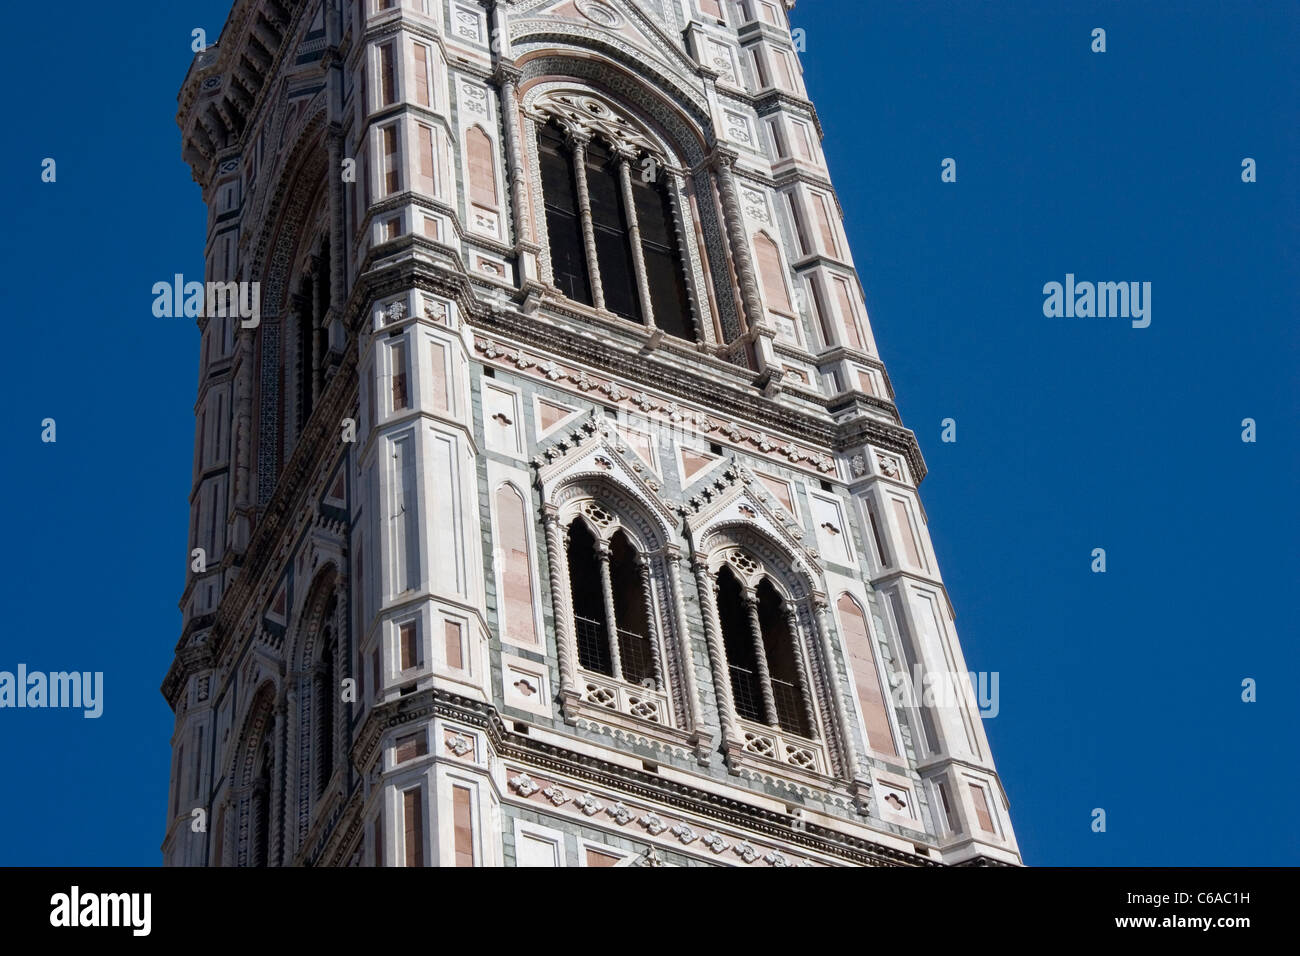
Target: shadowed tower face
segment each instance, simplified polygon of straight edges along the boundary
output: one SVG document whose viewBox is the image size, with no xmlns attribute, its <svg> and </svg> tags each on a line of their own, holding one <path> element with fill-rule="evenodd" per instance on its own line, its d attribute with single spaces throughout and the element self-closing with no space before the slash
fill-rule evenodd
<svg viewBox="0 0 1300 956">
<path fill-rule="evenodd" d="M 1019 863 L 1018 851 L 916 492 L 926 465 L 894 406 L 820 146 L 823 131 L 804 89 L 789 3 L 772 0 L 344 0 L 340 3 L 249 0 L 236 4 L 218 44 L 197 56 L 179 96 L 183 151 L 208 206 L 207 279 L 258 284 L 260 320 L 203 316 L 190 545 L 198 550 L 182 599 L 184 630 L 162 689 L 177 716 L 164 860 L 171 865 L 811 865 Z"/>
</svg>

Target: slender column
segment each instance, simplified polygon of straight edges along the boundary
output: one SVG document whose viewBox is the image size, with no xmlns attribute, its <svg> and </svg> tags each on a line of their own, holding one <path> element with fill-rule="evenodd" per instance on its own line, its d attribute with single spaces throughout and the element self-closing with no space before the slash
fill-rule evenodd
<svg viewBox="0 0 1300 956">
<path fill-rule="evenodd" d="M 344 710 L 345 705 L 341 698 L 341 683 L 346 671 L 345 660 L 351 662 L 350 644 L 348 640 L 349 628 L 349 618 L 346 586 L 340 579 L 335 588 L 335 613 L 334 632 L 336 636 L 335 648 L 334 685 L 330 690 L 334 697 L 335 729 L 341 728 L 341 732 L 333 732 L 334 752 L 333 766 L 337 769 L 345 766 L 351 743 L 349 731 L 351 727 L 350 712 Z"/>
<path fill-rule="evenodd" d="M 843 749 L 846 766 L 846 776 L 856 780 L 869 781 L 869 775 L 864 771 L 862 760 L 855 742 L 836 671 L 833 665 L 832 644 L 826 619 L 827 605 L 824 598 L 817 596 L 814 600 L 814 613 L 822 657 L 826 661 L 827 676 L 833 686 L 831 696 L 835 718 L 843 745 Z"/>
<path fill-rule="evenodd" d="M 677 171 L 661 167 L 659 171 L 664 172 L 670 177 L 666 189 L 672 214 L 672 222 L 679 266 L 686 278 L 688 304 L 696 332 L 696 341 L 711 341 L 712 337 L 705 330 L 705 311 L 703 305 L 708 293 L 698 284 L 696 270 L 701 267 L 698 261 L 701 245 L 688 240 L 686 208 L 681 198 L 685 188 L 685 178 Z"/>
<path fill-rule="evenodd" d="M 546 505 L 544 514 L 549 570 L 549 579 L 554 607 L 554 622 L 561 695 L 567 690 L 576 688 L 577 684 L 571 626 L 572 619 L 571 598 L 567 569 L 567 559 L 558 515 L 553 505 Z"/>
<path fill-rule="evenodd" d="M 680 640 L 684 686 L 683 690 L 687 697 L 692 729 L 701 730 L 704 726 L 703 713 L 696 682 L 689 630 L 686 625 L 684 597 L 680 575 L 681 554 L 674 550 L 668 553 L 669 581 L 671 587 L 677 630 Z"/>
<path fill-rule="evenodd" d="M 602 541 L 597 543 L 597 555 L 600 567 L 600 576 L 606 616 L 606 629 L 609 642 L 612 675 L 615 679 L 622 680 L 623 676 L 610 568 L 610 548 L 608 542 Z"/>
<path fill-rule="evenodd" d="M 287 714 L 295 701 L 297 693 L 287 688 L 279 695 L 274 708 L 275 718 L 274 763 L 270 799 L 268 803 L 269 832 L 267 866 L 283 865 L 283 847 L 284 841 L 283 826 L 284 787 L 287 743 Z"/>
<path fill-rule="evenodd" d="M 235 431 L 233 452 L 235 460 L 235 508 L 232 517 L 233 533 L 229 544 L 230 548 L 242 554 L 246 549 L 252 530 L 253 494 L 252 486 L 254 478 L 251 442 L 252 422 L 252 401 L 254 366 L 254 340 L 256 330 L 242 328 L 242 323 L 237 323 L 235 331 L 236 371 L 234 387 L 235 413 L 232 417 Z"/>
<path fill-rule="evenodd" d="M 319 770 L 317 760 L 322 760 L 326 749 L 332 749 L 333 741 L 332 728 L 326 727 L 318 721 L 324 715 L 326 708 L 324 697 L 331 691 L 324 679 L 327 671 L 326 661 L 318 660 L 311 665 L 309 706 L 306 710 L 310 713 L 316 739 L 312 742 L 315 746 L 309 748 L 309 755 L 313 753 L 317 755 L 316 760 L 307 757 L 307 774 L 302 774 L 300 770 L 298 776 L 307 776 L 307 795 L 314 798 L 317 782 L 316 774 Z"/>
<path fill-rule="evenodd" d="M 638 552 L 636 556 L 636 563 L 639 570 L 647 623 L 647 638 L 649 642 L 655 686 L 656 690 L 664 690 L 665 683 L 659 652 L 659 644 L 657 630 L 655 626 L 656 618 L 649 563 L 646 557 Z"/>
<path fill-rule="evenodd" d="M 738 197 L 732 165 L 735 157 L 725 152 L 717 152 L 713 158 L 728 238 L 741 295 L 746 322 L 745 331 L 750 331 L 764 324 L 765 315 L 758 287 L 753 259 L 750 253 L 749 241 Z"/>
<path fill-rule="evenodd" d="M 544 197 L 539 189 L 530 193 L 529 220 L 531 227 L 532 239 L 538 251 L 539 263 L 537 281 L 556 289 L 550 249 L 550 238 L 545 213 Z M 527 167 L 532 170 L 540 170 L 540 157 L 537 139 L 537 132 L 543 121 L 525 112 L 528 121 L 522 123 L 521 136 L 521 149 L 525 152 Z"/>
<path fill-rule="evenodd" d="M 336 314 L 342 311 L 346 303 L 346 251 L 349 247 L 344 232 L 344 211 L 347 200 L 343 187 L 341 167 L 343 147 L 343 136 L 341 128 L 332 127 L 327 140 L 329 158 L 330 231 L 330 269 L 329 310 Z M 342 94 L 341 68 L 336 63 L 336 68 L 332 71 L 336 78 L 335 85 L 338 91 L 335 98 L 337 111 L 341 114 Z M 352 188 L 360 188 L 359 184 L 352 183 Z"/>
<path fill-rule="evenodd" d="M 756 667 L 759 676 L 760 686 L 767 723 L 776 729 L 780 726 L 762 632 L 758 609 L 758 602 L 756 594 L 752 589 L 746 588 L 743 598 L 747 610 L 751 633 L 755 648 Z"/>
<path fill-rule="evenodd" d="M 213 830 L 213 839 L 216 845 L 211 845 L 207 851 L 206 858 L 209 866 L 226 867 L 230 848 L 236 846 L 231 835 L 232 825 L 238 822 L 237 806 L 232 793 L 228 792 L 226 796 L 218 806 L 214 808 L 214 814 L 219 823 Z"/>
<path fill-rule="evenodd" d="M 520 74 L 517 69 L 502 65 L 498 70 L 497 80 L 502 101 L 507 164 L 511 190 L 511 201 L 514 208 L 514 236 L 516 245 L 534 240 L 530 230 L 531 220 L 526 200 L 524 167 L 518 101 L 518 81 Z"/>
<path fill-rule="evenodd" d="M 241 800 L 246 810 L 246 830 L 247 836 L 242 846 L 237 848 L 236 857 L 236 866 L 242 853 L 243 865 L 251 868 L 257 865 L 257 848 L 264 832 L 267 834 L 267 859 L 263 865 L 270 866 L 270 839 L 271 801 L 269 784 L 261 780 L 256 780 L 241 793 Z"/>
<path fill-rule="evenodd" d="M 787 605 L 786 610 L 787 627 L 791 642 L 799 678 L 799 696 L 804 709 L 810 737 L 817 737 L 817 726 L 816 711 L 813 700 L 811 675 L 801 639 L 797 612 L 794 607 Z"/>
<path fill-rule="evenodd" d="M 322 295 L 319 286 L 323 278 L 321 274 L 323 259 L 313 258 L 313 271 L 312 294 L 309 306 L 309 313 L 311 321 L 311 332 L 309 338 L 311 351 L 310 360 L 310 392 L 313 411 L 320 398 L 323 382 L 323 358 L 321 346 L 321 332 L 324 327 L 324 315 L 320 307 Z M 307 416 L 303 416 L 303 426 L 305 427 Z"/>
<path fill-rule="evenodd" d="M 635 203 L 635 198 L 631 176 L 629 156 L 623 152 L 619 159 L 619 170 L 624 208 L 629 230 L 629 235 L 633 256 L 633 262 L 644 323 L 647 328 L 653 330 L 655 326 L 649 284 Z"/>
<path fill-rule="evenodd" d="M 735 721 L 735 708 L 716 600 L 716 580 L 709 571 L 705 557 L 696 555 L 692 564 L 702 607 L 706 639 L 718 706 L 720 723 L 724 739 L 730 741 L 738 739 Z"/>
<path fill-rule="evenodd" d="M 322 682 L 318 679 L 319 663 L 313 663 L 307 671 L 292 670 L 286 676 L 286 682 L 294 688 L 293 695 L 286 700 L 295 715 L 296 740 L 287 740 L 286 753 L 286 765 L 281 772 L 286 782 L 286 817 L 291 807 L 294 815 L 285 827 L 286 856 L 292 858 L 294 849 L 305 836 L 305 829 L 315 794 L 317 763 L 313 757 L 318 755 L 322 739 L 319 721 L 318 693 Z"/>
<path fill-rule="evenodd" d="M 595 307 L 603 312 L 606 308 L 603 287 L 601 280 L 588 187 L 586 168 L 586 148 L 590 139 L 586 134 L 568 130 L 573 153 L 578 203 L 586 253 L 590 285 Z"/>
</svg>

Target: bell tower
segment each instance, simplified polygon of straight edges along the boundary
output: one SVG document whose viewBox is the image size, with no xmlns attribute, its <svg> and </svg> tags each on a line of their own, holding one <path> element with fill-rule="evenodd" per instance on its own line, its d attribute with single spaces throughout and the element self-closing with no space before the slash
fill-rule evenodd
<svg viewBox="0 0 1300 956">
<path fill-rule="evenodd" d="M 926 466 L 892 399 L 820 143 L 826 133 L 804 89 L 792 0 L 237 0 L 218 43 L 197 56 L 179 95 L 183 150 L 209 210 L 206 281 L 257 284 L 259 317 L 203 316 L 190 548 L 182 634 L 162 689 L 176 715 L 164 861 L 171 865 L 603 866 L 1019 864 L 1017 845 L 917 493 Z"/>
</svg>

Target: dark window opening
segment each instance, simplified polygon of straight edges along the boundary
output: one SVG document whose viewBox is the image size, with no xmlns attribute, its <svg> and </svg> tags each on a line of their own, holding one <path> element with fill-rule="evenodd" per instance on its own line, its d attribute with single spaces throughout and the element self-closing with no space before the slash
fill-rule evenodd
<svg viewBox="0 0 1300 956">
<path fill-rule="evenodd" d="M 768 713 L 753 624 L 741 584 L 730 568 L 724 567 L 718 574 L 717 607 L 722 630 L 736 712 L 741 718 L 759 723 L 774 724 L 787 732 L 807 737 L 812 736 L 808 710 L 804 701 L 803 680 L 794 642 L 797 638 L 789 626 L 786 603 L 767 579 L 762 580 L 756 590 L 758 624 L 775 713 Z"/>
<path fill-rule="evenodd" d="M 325 628 L 322 637 L 321 657 L 316 673 L 317 680 L 314 692 L 317 703 L 317 713 L 318 757 L 315 784 L 315 794 L 317 798 L 322 796 L 333 774 L 334 767 L 335 685 L 335 659 L 337 651 L 337 641 L 332 628 Z M 335 607 L 332 599 L 324 612 L 326 619 L 332 619 Z"/>
<path fill-rule="evenodd" d="M 568 534 L 568 559 L 576 641 L 578 648 L 580 665 L 587 670 L 613 677 L 613 671 L 608 642 L 605 610 L 595 540 L 582 520 L 575 520 L 570 526 Z"/>
<path fill-rule="evenodd" d="M 724 567 L 718 574 L 717 606 L 722 629 L 736 713 L 742 718 L 761 723 L 766 721 L 755 647 L 740 584 L 730 569 Z"/>
<path fill-rule="evenodd" d="M 620 530 L 611 539 L 610 569 L 623 679 L 633 684 L 654 683 L 654 670 L 649 625 L 640 568 L 636 564 L 636 551 Z"/>
<path fill-rule="evenodd" d="M 593 304 L 578 205 L 573 154 L 566 142 L 564 133 L 554 122 L 542 128 L 539 137 L 539 151 L 546 218 L 554 280 L 567 298 L 589 305 Z"/>
<path fill-rule="evenodd" d="M 638 176 L 633 177 L 635 206 L 653 313 L 656 326 L 672 336 L 694 341 L 695 333 L 683 270 L 683 259 L 673 224 L 673 213 L 663 176 L 658 176 L 654 182 L 645 182 Z"/>
<path fill-rule="evenodd" d="M 318 395 L 324 384 L 325 355 L 328 347 L 328 333 L 326 318 L 330 306 L 332 277 L 331 270 L 331 250 L 328 235 L 322 242 L 319 257 L 316 261 L 316 275 L 315 290 L 316 294 L 315 313 L 316 318 L 313 324 L 313 338 L 315 345 L 315 353 L 319 358 L 318 367 L 314 369 L 314 379 Z"/>
<path fill-rule="evenodd" d="M 300 435 L 312 412 L 313 400 L 312 378 L 313 318 L 312 311 L 315 297 L 314 284 L 312 276 L 306 276 L 301 281 L 298 294 L 293 298 L 296 316 L 297 346 L 296 379 L 297 417 L 295 434 Z"/>
<path fill-rule="evenodd" d="M 622 190 L 616 157 L 602 144 L 594 142 L 587 149 L 587 184 L 601 280 L 606 307 L 609 311 L 635 322 L 643 321 L 636 281 L 636 275 L 629 235 L 629 227 L 622 200 Z"/>
<path fill-rule="evenodd" d="M 684 258 L 667 176 L 658 174 L 651 182 L 642 179 L 640 162 L 624 158 L 605 142 L 593 141 L 586 146 L 583 174 L 596 262 L 588 260 L 576 158 L 562 127 L 554 119 L 539 130 L 538 143 L 545 211 L 554 282 L 566 298 L 589 305 L 595 304 L 591 267 L 597 267 L 606 310 L 639 324 L 646 320 L 636 262 L 638 250 L 645 265 L 645 287 L 657 327 L 668 334 L 693 342 L 697 332 L 691 312 Z M 628 208 L 624 189 L 622 164 L 629 163 L 632 208 Z M 640 233 L 640 250 L 633 248 L 631 226 L 634 216 Z"/>
<path fill-rule="evenodd" d="M 575 633 L 580 665 L 585 669 L 639 685 L 657 687 L 656 662 L 649 611 L 645 598 L 645 583 L 636 548 L 622 530 L 616 530 L 608 543 L 609 594 L 607 599 L 598 541 L 581 519 L 571 523 L 567 537 L 569 570 Z M 615 667 L 607 602 L 612 605 L 615 626 L 613 637 L 617 642 L 618 668 Z"/>
<path fill-rule="evenodd" d="M 768 580 L 764 579 L 757 589 L 760 627 L 771 679 L 778 723 L 783 730 L 803 736 L 810 736 L 806 710 L 802 696 L 802 683 L 794 643 L 795 637 L 790 630 L 785 603 Z"/>
</svg>

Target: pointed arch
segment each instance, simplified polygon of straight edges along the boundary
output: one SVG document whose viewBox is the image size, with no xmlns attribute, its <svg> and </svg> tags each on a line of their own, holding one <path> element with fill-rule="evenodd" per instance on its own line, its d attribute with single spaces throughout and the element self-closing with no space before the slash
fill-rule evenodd
<svg viewBox="0 0 1300 956">
<path fill-rule="evenodd" d="M 707 316 L 701 253 L 690 237 L 696 236 L 692 210 L 686 196 L 687 170 L 698 164 L 701 143 L 695 123 L 660 105 L 629 82 L 613 90 L 589 78 L 564 81 L 557 72 L 524 93 L 525 115 L 533 120 L 533 139 L 538 167 L 535 217 L 546 224 L 545 246 L 554 284 L 567 297 L 687 341 L 698 341 Z M 660 107 L 652 118 L 638 108 L 650 104 Z"/>
<path fill-rule="evenodd" d="M 593 469 L 562 478 L 550 487 L 548 502 L 558 508 L 561 523 L 566 526 L 578 517 L 586 521 L 597 538 L 607 538 L 620 528 L 625 531 L 637 549 L 646 554 L 654 554 L 663 550 L 674 534 L 665 514 L 651 502 L 646 500 L 644 491 L 630 486 L 609 472 L 599 473 Z"/>
<path fill-rule="evenodd" d="M 767 527 L 762 502 L 746 493 L 720 501 L 712 525 L 706 517 L 690 532 L 695 545 L 694 560 L 717 697 L 730 760 L 753 755 L 817 774 L 849 777 L 857 773 L 857 756 L 852 732 L 845 720 L 836 660 L 825 633 L 825 595 L 818 586 L 820 566 L 798 543 L 781 541 L 775 529 Z M 730 511 L 744 516 L 715 518 Z M 741 592 L 729 597 L 723 587 Z"/>
<path fill-rule="evenodd" d="M 237 420 L 239 446 L 252 449 L 247 466 L 255 489 L 242 482 L 237 491 L 237 505 L 268 502 L 299 432 L 297 383 L 308 379 L 313 369 L 310 358 L 305 362 L 307 377 L 283 374 L 286 359 L 298 367 L 302 341 L 317 334 L 314 327 L 302 335 L 291 320 L 297 267 L 304 261 L 304 250 L 318 247 L 331 228 L 324 211 L 330 152 L 325 141 L 326 108 L 322 93 L 303 112 L 311 116 L 301 122 L 281 179 L 265 201 L 267 207 L 249 218 L 264 225 L 254 238 L 247 271 L 239 276 L 260 283 L 260 323 L 252 330 L 236 329 L 247 355 L 247 365 L 240 365 L 243 400 Z M 281 127 L 286 121 L 282 113 L 276 116 Z"/>
<path fill-rule="evenodd" d="M 277 772 L 275 737 L 278 730 L 275 711 L 277 692 L 274 682 L 268 680 L 262 683 L 252 697 L 245 722 L 233 752 L 230 777 L 233 786 L 232 799 L 235 808 L 237 840 L 234 859 L 236 866 L 268 866 L 273 862 L 273 834 L 277 827 L 274 795 L 278 789 L 274 786 Z"/>
<path fill-rule="evenodd" d="M 672 530 L 660 508 L 645 498 L 646 491 L 619 480 L 611 470 L 589 471 L 578 465 L 577 473 L 549 482 L 543 479 L 548 526 L 547 539 L 556 622 L 556 638 L 563 686 L 572 688 L 580 700 L 645 721 L 684 730 L 698 723 L 694 686 L 688 673 L 689 652 L 680 622 L 679 591 L 673 575 Z M 589 460 L 610 462 L 608 449 Z"/>
<path fill-rule="evenodd" d="M 788 591 L 760 564 L 741 551 L 731 551 L 716 573 L 716 600 L 731 689 L 739 717 L 806 738 L 818 737 L 811 678 L 805 666 L 805 652 L 799 632 L 798 609 L 788 599 Z"/>
<path fill-rule="evenodd" d="M 287 854 L 294 855 L 306 839 L 312 816 L 326 803 L 327 791 L 345 749 L 343 739 L 346 723 L 340 701 L 340 681 L 347 668 L 343 653 L 347 619 L 341 600 L 341 573 L 333 559 L 319 566 L 291 623 L 287 658 L 290 663 L 293 693 L 286 761 L 286 797 L 288 809 Z"/>
</svg>

